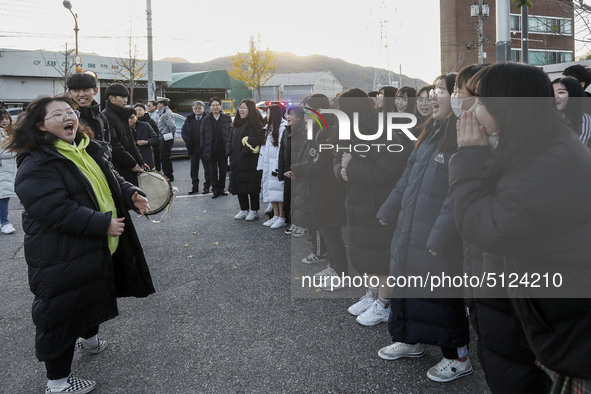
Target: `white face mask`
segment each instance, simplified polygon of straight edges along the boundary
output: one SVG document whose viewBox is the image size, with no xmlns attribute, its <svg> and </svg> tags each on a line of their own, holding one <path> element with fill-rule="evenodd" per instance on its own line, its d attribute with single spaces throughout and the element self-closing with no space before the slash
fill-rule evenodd
<svg viewBox="0 0 591 394">
<path fill-rule="evenodd" d="M 498 145 L 499 141 L 499 136 L 498 131 L 496 131 L 487 137 L 492 150 L 494 151 Z"/>
<path fill-rule="evenodd" d="M 456 117 L 460 118 L 464 111 L 462 108 L 463 102 L 467 100 L 472 98 L 473 97 L 459 98 L 456 93 L 452 93 L 450 100 L 450 103 L 452 110 L 456 116 Z"/>
</svg>

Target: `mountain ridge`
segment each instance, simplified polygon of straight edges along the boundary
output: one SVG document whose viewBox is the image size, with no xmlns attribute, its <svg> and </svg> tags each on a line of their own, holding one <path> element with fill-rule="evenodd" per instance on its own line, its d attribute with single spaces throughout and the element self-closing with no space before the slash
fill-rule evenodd
<svg viewBox="0 0 591 394">
<path fill-rule="evenodd" d="M 373 83 L 375 71 L 375 67 L 367 67 L 351 63 L 338 58 L 333 58 L 322 55 L 315 55 L 301 56 L 288 52 L 276 52 L 276 56 L 277 64 L 276 73 L 314 72 L 323 71 L 330 71 L 339 81 L 345 89 L 355 87 L 368 91 L 373 90 Z M 196 63 L 191 63 L 179 57 L 161 59 L 172 62 L 172 72 L 185 72 L 219 70 L 225 70 L 229 71 L 231 68 L 231 56 L 225 56 L 216 58 L 206 62 Z M 417 78 L 410 78 L 402 73 L 402 86 L 410 86 L 417 89 L 429 83 Z M 393 72 L 395 81 L 398 81 L 398 74 Z"/>
</svg>

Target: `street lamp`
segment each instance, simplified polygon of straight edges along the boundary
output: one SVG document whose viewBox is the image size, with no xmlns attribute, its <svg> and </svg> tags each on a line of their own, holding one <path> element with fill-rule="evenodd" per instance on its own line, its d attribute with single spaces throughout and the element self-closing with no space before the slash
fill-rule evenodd
<svg viewBox="0 0 591 394">
<path fill-rule="evenodd" d="M 79 30 L 78 25 L 77 14 L 75 14 L 72 10 L 72 5 L 70 1 L 68 0 L 63 0 L 63 6 L 70 11 L 74 19 L 75 23 L 74 32 L 75 30 L 75 50 L 76 68 L 76 72 L 82 71 L 79 67 L 80 60 L 78 50 L 78 32 Z"/>
</svg>

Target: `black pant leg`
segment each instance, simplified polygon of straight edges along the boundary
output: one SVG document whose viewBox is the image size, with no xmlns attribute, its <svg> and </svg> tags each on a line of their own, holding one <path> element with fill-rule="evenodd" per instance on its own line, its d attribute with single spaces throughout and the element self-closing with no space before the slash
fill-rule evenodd
<svg viewBox="0 0 591 394">
<path fill-rule="evenodd" d="M 162 167 L 161 162 L 161 141 L 159 140 L 158 139 L 157 143 L 152 146 L 153 154 L 154 158 L 155 168 L 157 171 L 161 171 Z"/>
<path fill-rule="evenodd" d="M 71 366 L 73 358 L 75 347 L 75 339 L 73 339 L 70 345 L 68 345 L 66 350 L 59 356 L 52 360 L 46 360 L 45 363 L 47 378 L 50 380 L 54 380 L 64 378 L 69 376 L 71 372 Z"/>
<path fill-rule="evenodd" d="M 217 156 L 218 178 L 218 192 L 220 193 L 224 192 L 227 168 L 227 160 L 225 154 L 221 154 Z"/>
<path fill-rule="evenodd" d="M 209 173 L 209 166 L 207 165 L 205 160 L 202 160 L 204 176 L 205 181 L 204 182 L 204 190 L 209 190 L 211 186 L 211 181 Z"/>
<path fill-rule="evenodd" d="M 209 160 L 205 161 L 208 170 L 211 186 L 212 192 L 217 193 L 218 193 L 218 164 L 216 160 L 212 159 L 213 160 Z"/>
<path fill-rule="evenodd" d="M 190 174 L 192 182 L 192 190 L 197 191 L 199 190 L 199 171 L 200 157 L 198 153 L 194 153 L 190 155 Z"/>
<path fill-rule="evenodd" d="M 320 227 L 319 230 L 324 240 L 329 258 L 330 266 L 339 274 L 343 273 L 347 276 L 348 272 L 348 265 L 345 245 L 342 238 L 340 225 L 337 227 Z"/>
<path fill-rule="evenodd" d="M 258 211 L 260 208 L 260 200 L 259 193 L 253 193 L 251 194 L 250 195 L 249 193 L 251 210 L 256 211 Z"/>
<path fill-rule="evenodd" d="M 249 210 L 249 204 L 248 195 L 246 194 L 237 194 L 237 196 L 241 210 Z"/>
<path fill-rule="evenodd" d="M 167 141 L 161 140 L 161 154 L 162 170 L 165 176 L 169 178 L 171 181 L 174 180 L 173 171 L 173 166 L 171 158 L 171 152 L 174 141 L 172 140 Z"/>
</svg>

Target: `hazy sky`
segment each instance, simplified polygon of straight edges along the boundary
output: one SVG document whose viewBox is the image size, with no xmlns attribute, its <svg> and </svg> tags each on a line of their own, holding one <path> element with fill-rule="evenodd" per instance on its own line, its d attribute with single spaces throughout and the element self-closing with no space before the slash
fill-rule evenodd
<svg viewBox="0 0 591 394">
<path fill-rule="evenodd" d="M 271 2 L 175 0 L 152 0 L 154 46 L 154 60 L 170 57 L 181 57 L 193 62 L 201 62 L 247 50 L 250 36 L 260 34 L 262 43 L 270 49 L 281 52 L 286 51 L 301 55 L 322 54 L 366 66 L 388 67 L 397 72 L 401 64 L 403 74 L 430 81 L 439 74 L 440 66 L 439 31 L 439 0 L 345 0 L 341 1 L 301 0 L 290 2 Z M 147 58 L 145 0 L 71 0 L 73 11 L 79 15 L 79 52 L 94 52 L 106 56 L 126 56 L 130 34 L 141 58 Z M 62 0 L 0 0 L 0 47 L 19 49 L 38 49 L 63 51 L 65 43 L 74 47 L 74 20 L 69 11 L 62 6 Z"/>
</svg>

